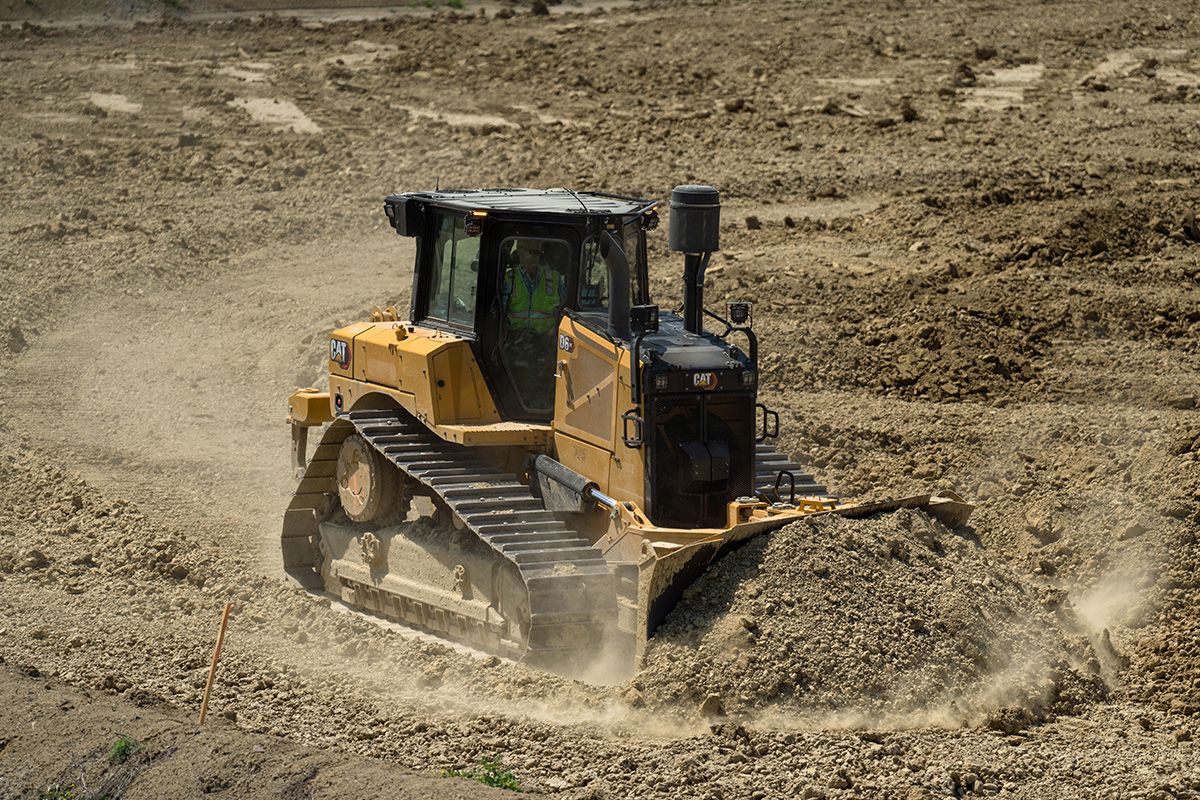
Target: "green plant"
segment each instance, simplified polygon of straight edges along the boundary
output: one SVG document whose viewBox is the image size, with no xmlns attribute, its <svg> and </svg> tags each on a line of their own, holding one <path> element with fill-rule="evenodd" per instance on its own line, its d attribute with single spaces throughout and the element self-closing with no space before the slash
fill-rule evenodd
<svg viewBox="0 0 1200 800">
<path fill-rule="evenodd" d="M 464 0 L 446 0 L 447 5 L 452 8 L 461 10 L 464 6 Z"/>
<path fill-rule="evenodd" d="M 52 784 L 38 794 L 38 800 L 76 800 L 75 785 Z"/>
<path fill-rule="evenodd" d="M 128 758 L 142 749 L 142 744 L 131 737 L 122 735 L 115 742 L 110 749 L 109 754 L 109 760 L 111 764 L 123 764 Z"/>
<path fill-rule="evenodd" d="M 505 767 L 499 759 L 485 757 L 480 760 L 480 771 L 446 769 L 444 776 L 449 777 L 464 778 L 476 781 L 487 786 L 498 788 L 520 793 L 522 789 L 512 772 Z"/>
</svg>

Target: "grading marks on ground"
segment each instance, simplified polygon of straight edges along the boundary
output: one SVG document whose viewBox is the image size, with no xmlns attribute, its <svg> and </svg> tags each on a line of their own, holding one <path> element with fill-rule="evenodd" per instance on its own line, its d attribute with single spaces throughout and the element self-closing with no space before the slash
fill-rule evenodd
<svg viewBox="0 0 1200 800">
<path fill-rule="evenodd" d="M 235 98 L 228 105 L 245 110 L 253 120 L 280 130 L 290 130 L 296 133 L 316 134 L 321 132 L 321 128 L 314 122 L 297 106 L 291 101 L 272 98 Z"/>
<path fill-rule="evenodd" d="M 84 95 L 91 104 L 107 112 L 134 114 L 139 113 L 144 106 L 140 103 L 130 101 L 124 94 L 92 93 Z"/>
<path fill-rule="evenodd" d="M 1014 67 L 993 69 L 982 73 L 978 76 L 979 85 L 962 89 L 963 103 L 964 107 L 990 111 L 1001 111 L 1024 106 L 1026 101 L 1026 90 L 1042 79 L 1045 69 L 1042 64 L 1025 64 Z"/>
</svg>

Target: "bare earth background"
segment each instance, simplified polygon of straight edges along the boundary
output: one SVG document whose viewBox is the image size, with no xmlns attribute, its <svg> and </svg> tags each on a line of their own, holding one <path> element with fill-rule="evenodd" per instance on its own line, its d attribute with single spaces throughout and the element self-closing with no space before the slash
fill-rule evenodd
<svg viewBox="0 0 1200 800">
<path fill-rule="evenodd" d="M 527 789 L 568 797 L 921 797 L 960 796 L 1167 798 L 1200 796 L 1200 548 L 1200 338 L 1200 25 L 1191 2 L 942 3 L 646 2 L 611 8 L 554 5 L 551 15 L 437 8 L 376 20 L 260 18 L 212 4 L 189 8 L 8 2 L 0 19 L 55 21 L 0 29 L 0 511 L 0 797 L 35 797 L 52 784 L 125 797 L 463 795 L 485 789 L 438 775 L 499 756 Z M 665 627 L 644 674 L 616 687 L 564 681 L 357 620 L 282 583 L 275 548 L 289 490 L 284 397 L 321 376 L 327 331 L 408 296 L 413 249 L 387 229 L 380 202 L 388 191 L 434 186 L 563 185 L 663 197 L 675 183 L 709 181 L 724 192 L 722 250 L 711 269 L 710 303 L 752 298 L 763 351 L 763 398 L 784 416 L 782 443 L 844 497 L 951 487 L 979 505 L 970 531 L 945 531 L 916 514 L 789 528 L 746 547 L 709 574 Z M 219 613 L 227 599 L 237 603 L 208 729 L 192 725 Z M 679 266 L 659 233 L 651 249 L 654 294 L 665 307 L 679 304 Z M 147 746 L 126 768 L 107 765 L 107 747 L 124 732 Z M 122 26 L 62 25 L 106 13 Z"/>
</svg>

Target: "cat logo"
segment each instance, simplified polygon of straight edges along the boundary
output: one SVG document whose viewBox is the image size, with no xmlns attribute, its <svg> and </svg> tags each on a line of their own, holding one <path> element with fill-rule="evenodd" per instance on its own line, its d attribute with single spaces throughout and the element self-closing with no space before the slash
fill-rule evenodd
<svg viewBox="0 0 1200 800">
<path fill-rule="evenodd" d="M 698 372 L 693 374 L 693 388 L 708 390 L 716 389 L 717 384 L 717 375 L 713 372 Z"/>
<path fill-rule="evenodd" d="M 330 344 L 330 360 L 336 363 L 340 368 L 344 369 L 348 368 L 351 360 L 351 353 L 349 343 L 345 341 L 337 339 L 331 339 Z"/>
</svg>

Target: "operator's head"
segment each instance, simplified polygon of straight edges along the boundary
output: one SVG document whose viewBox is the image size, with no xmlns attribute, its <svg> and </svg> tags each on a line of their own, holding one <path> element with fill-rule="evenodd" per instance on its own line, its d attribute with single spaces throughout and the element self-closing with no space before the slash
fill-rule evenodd
<svg viewBox="0 0 1200 800">
<path fill-rule="evenodd" d="M 539 260 L 539 247 L 535 241 L 524 239 L 520 239 L 516 241 L 515 250 L 519 262 L 526 271 L 532 273 L 537 269 Z"/>
</svg>

